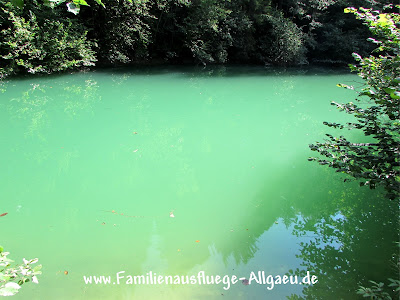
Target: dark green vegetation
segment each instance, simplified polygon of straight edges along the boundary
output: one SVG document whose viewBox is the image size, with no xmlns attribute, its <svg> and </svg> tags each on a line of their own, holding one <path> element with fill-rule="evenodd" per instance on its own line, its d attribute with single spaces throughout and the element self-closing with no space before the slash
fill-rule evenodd
<svg viewBox="0 0 400 300">
<path fill-rule="evenodd" d="M 157 62 L 180 63 L 185 62 L 206 64 L 211 63 L 249 63 L 287 65 L 322 62 L 339 63 L 348 62 L 351 58 L 351 52 L 355 51 L 363 55 L 370 50 L 370 45 L 365 41 L 368 36 L 367 30 L 351 16 L 343 14 L 343 8 L 350 6 L 367 6 L 381 9 L 389 1 L 327 0 L 307 0 L 303 1 L 285 0 L 237 0 L 227 1 L 205 0 L 102 0 L 75 0 L 70 2 L 63 0 L 54 1 L 42 0 L 15 0 L 0 2 L 0 54 L 1 58 L 0 69 L 2 76 L 23 72 L 35 73 L 59 71 L 73 68 L 97 65 L 115 65 L 131 63 L 149 63 Z"/>
<path fill-rule="evenodd" d="M 294 234 L 299 237 L 313 236 L 313 238 L 305 242 L 300 242 L 301 249 L 297 256 L 303 260 L 302 265 L 305 269 L 317 275 L 319 280 L 317 284 L 311 287 L 306 287 L 303 291 L 304 296 L 293 295 L 288 299 L 361 299 L 365 297 L 369 299 L 399 299 L 399 264 L 398 249 L 398 227 L 399 207 L 395 201 L 389 201 L 382 195 L 374 193 L 372 198 L 370 191 L 363 189 L 358 189 L 354 183 L 331 183 L 332 193 L 325 199 L 321 199 L 322 204 L 309 211 L 302 210 L 302 218 L 298 219 L 294 228 Z M 348 186 L 347 190 L 343 189 L 344 184 Z M 326 174 L 327 179 L 333 175 Z"/>
<path fill-rule="evenodd" d="M 345 104 L 331 103 L 342 111 L 352 115 L 356 118 L 355 122 L 344 124 L 325 122 L 326 126 L 342 129 L 357 129 L 362 130 L 365 136 L 370 137 L 368 141 L 363 143 L 350 141 L 343 136 L 337 137 L 327 133 L 329 140 L 323 143 L 318 143 L 310 146 L 311 150 L 319 152 L 326 159 L 313 159 L 324 165 L 328 165 L 336 170 L 361 180 L 360 185 L 367 185 L 372 189 L 379 185 L 385 188 L 388 198 L 398 200 L 400 195 L 400 115 L 399 111 L 400 103 L 400 14 L 387 14 L 364 9 L 357 10 L 351 7 L 347 12 L 353 12 L 357 18 L 365 22 L 378 39 L 370 38 L 371 41 L 379 46 L 375 51 L 381 55 L 377 56 L 370 56 L 363 58 L 358 54 L 353 54 L 359 65 L 350 67 L 365 81 L 365 85 L 358 94 L 357 104 L 352 102 Z M 346 88 L 353 89 L 355 87 L 345 85 Z"/>
<path fill-rule="evenodd" d="M 331 275 L 338 271 L 348 273 L 347 267 L 354 263 L 364 256 L 360 247 L 367 238 L 378 245 L 386 239 L 393 241 L 394 249 L 377 249 L 376 255 L 385 255 L 390 258 L 386 266 L 377 265 L 373 268 L 387 268 L 386 273 L 396 275 L 385 282 L 370 280 L 369 287 L 361 286 L 356 293 L 371 299 L 398 299 L 400 290 L 399 272 L 400 264 L 398 247 L 399 233 L 388 228 L 399 228 L 400 166 L 400 56 L 400 15 L 396 13 L 383 13 L 369 9 L 348 8 L 344 12 L 350 12 L 365 23 L 377 39 L 373 38 L 368 39 L 378 46 L 374 54 L 363 58 L 358 53 L 353 54 L 358 64 L 350 66 L 365 82 L 356 99 L 357 104 L 352 102 L 345 104 L 331 103 L 340 110 L 354 116 L 357 120 L 344 124 L 327 122 L 323 124 L 336 129 L 359 129 L 368 140 L 361 142 L 350 141 L 344 136 L 336 137 L 326 133 L 329 140 L 310 145 L 311 150 L 318 152 L 323 158 L 310 158 L 310 160 L 331 167 L 360 181 L 360 186 L 369 186 L 372 190 L 381 185 L 385 191 L 385 197 L 395 201 L 388 203 L 379 199 L 365 210 L 366 201 L 362 201 L 363 206 L 344 207 L 334 218 L 328 216 L 313 224 L 313 230 L 317 236 L 316 240 L 302 246 L 301 257 L 305 258 L 307 269 L 322 269 L 328 283 Z M 357 260 L 342 260 L 343 255 L 346 251 L 357 255 Z M 332 252 L 336 254 L 336 260 L 327 263 L 323 258 Z M 371 222 L 376 224 L 377 231 L 363 230 L 365 224 L 371 224 Z M 297 227 L 304 233 L 307 229 L 306 222 Z M 319 298 L 309 294 L 310 289 L 306 289 L 305 294 L 311 299 Z M 379 219 L 375 213 L 380 210 L 385 219 Z M 340 249 L 332 246 L 333 242 L 341 244 Z M 338 85 L 353 90 L 354 86 Z M 362 273 L 362 266 L 353 267 Z M 324 270 L 323 265 L 328 265 L 329 271 Z M 335 291 L 333 287 L 323 288 Z M 311 292 L 318 291 L 319 286 Z M 341 284 L 332 282 L 334 286 Z M 393 232 L 392 236 L 387 234 Z M 321 243 L 326 245 L 321 247 Z"/>
</svg>

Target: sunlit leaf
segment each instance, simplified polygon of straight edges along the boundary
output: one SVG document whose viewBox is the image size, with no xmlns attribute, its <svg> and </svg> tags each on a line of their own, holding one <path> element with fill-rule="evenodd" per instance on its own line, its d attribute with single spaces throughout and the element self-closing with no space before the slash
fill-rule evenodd
<svg viewBox="0 0 400 300">
<path fill-rule="evenodd" d="M 97 3 L 102 6 L 105 7 L 105 6 L 102 2 L 101 0 L 95 0 L 96 2 Z M 130 0 L 130 2 L 131 2 L 131 1 Z"/>
<path fill-rule="evenodd" d="M 74 4 L 78 6 L 80 5 L 89 6 L 85 0 L 73 0 Z"/>
<path fill-rule="evenodd" d="M 0 296 L 12 296 L 16 294 L 21 287 L 20 285 L 14 282 L 10 282 L 6 283 L 4 288 L 0 289 Z"/>
<path fill-rule="evenodd" d="M 395 100 L 400 99 L 400 92 L 395 91 L 395 92 L 390 93 L 390 95 L 392 99 L 397 99 Z"/>
</svg>

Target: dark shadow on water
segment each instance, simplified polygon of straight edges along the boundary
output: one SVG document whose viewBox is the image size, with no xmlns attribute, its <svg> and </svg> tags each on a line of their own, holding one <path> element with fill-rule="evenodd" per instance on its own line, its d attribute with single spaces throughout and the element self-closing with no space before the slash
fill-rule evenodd
<svg viewBox="0 0 400 300">
<path fill-rule="evenodd" d="M 28 81 L 55 79 L 73 75 L 79 75 L 95 73 L 100 73 L 114 75 L 122 75 L 122 74 L 143 76 L 146 75 L 159 75 L 175 73 L 185 77 L 244 77 L 263 76 L 267 77 L 272 76 L 323 76 L 346 75 L 350 73 L 348 67 L 302 66 L 285 67 L 281 66 L 244 65 L 238 64 L 216 65 L 199 66 L 199 65 L 163 65 L 145 65 L 114 67 L 100 67 L 91 69 L 75 70 L 69 70 L 62 72 L 50 74 L 30 74 L 18 75 L 9 77 L 3 81 L 3 85 L 16 80 L 21 81 Z"/>
<path fill-rule="evenodd" d="M 308 287 L 303 290 L 306 299 L 354 299 L 358 297 L 356 292 L 360 285 L 370 286 L 369 281 L 384 282 L 386 286 L 390 283 L 387 278 L 399 279 L 398 267 L 395 266 L 398 259 L 398 247 L 396 243 L 399 239 L 398 225 L 399 215 L 399 208 L 398 203 L 385 198 L 383 191 L 360 188 L 358 182 L 344 183 L 342 175 L 334 173 L 331 169 L 316 166 L 313 176 L 307 176 L 309 180 L 312 179 L 314 183 L 308 194 L 300 192 L 301 186 L 310 186 L 299 177 L 303 174 L 297 174 L 299 180 L 296 185 L 298 190 L 292 195 L 306 196 L 302 199 L 289 197 L 289 210 L 285 213 L 289 218 L 284 222 L 295 224 L 293 234 L 299 237 L 312 237 L 301 243 L 301 251 L 295 255 L 302 259 L 302 266 L 311 273 L 318 276 L 318 284 Z"/>
<path fill-rule="evenodd" d="M 395 262 L 398 257 L 398 247 L 396 243 L 399 239 L 398 225 L 399 215 L 399 207 L 397 203 L 384 197 L 383 191 L 360 188 L 357 182 L 343 182 L 343 177 L 330 169 L 306 163 L 295 171 L 289 170 L 282 176 L 278 176 L 272 181 L 267 179 L 265 186 L 250 203 L 258 205 L 248 205 L 248 210 L 243 212 L 243 221 L 251 229 L 243 235 L 236 247 L 228 247 L 215 241 L 217 250 L 221 252 L 226 259 L 232 254 L 237 261 L 248 262 L 258 250 L 256 244 L 262 234 L 270 229 L 278 219 L 285 224 L 287 229 L 294 228 L 292 234 L 296 236 L 300 247 L 299 252 L 294 251 L 293 255 L 300 259 L 302 267 L 295 274 L 302 274 L 301 270 L 306 270 L 318 277 L 318 284 L 304 288 L 303 293 L 306 299 L 357 299 L 356 292 L 360 285 L 370 286 L 369 281 L 384 282 L 386 287 L 389 283 L 388 278 L 399 279 L 398 267 Z M 263 247 L 285 247 L 285 245 L 272 245 L 263 245 Z M 287 182 L 284 189 L 283 182 Z"/>
<path fill-rule="evenodd" d="M 188 65 L 184 66 L 180 65 L 161 65 L 159 66 L 140 66 L 132 67 L 110 68 L 98 68 L 93 72 L 102 72 L 116 74 L 143 75 L 161 75 L 174 73 L 184 77 L 254 77 L 285 76 L 332 76 L 341 74 L 345 75 L 350 73 L 349 68 L 329 68 L 317 66 L 286 67 L 270 66 L 246 65 L 220 65 L 198 66 Z"/>
</svg>

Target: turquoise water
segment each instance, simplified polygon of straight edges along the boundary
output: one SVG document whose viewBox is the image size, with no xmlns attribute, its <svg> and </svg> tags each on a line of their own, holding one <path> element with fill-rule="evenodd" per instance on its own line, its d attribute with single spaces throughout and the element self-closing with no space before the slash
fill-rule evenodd
<svg viewBox="0 0 400 300">
<path fill-rule="evenodd" d="M 392 271 L 389 261 L 394 249 L 392 242 L 396 236 L 396 209 L 389 207 L 378 191 L 360 189 L 356 183 L 344 183 L 341 175 L 306 160 L 312 153 L 307 144 L 322 140 L 329 129 L 322 125 L 323 121 L 343 121 L 349 118 L 330 105 L 330 101 L 347 102 L 355 98 L 353 92 L 336 87 L 337 83 L 353 83 L 358 80 L 355 75 L 322 69 L 282 70 L 255 67 L 193 68 L 156 67 L 137 70 L 116 69 L 51 76 L 12 79 L 4 84 L 0 102 L 0 183 L 0 213 L 9 212 L 0 221 L 0 242 L 13 260 L 38 257 L 44 269 L 37 285 L 28 283 L 14 299 L 284 299 L 292 294 L 318 297 L 322 299 L 354 298 L 358 284 L 369 280 L 384 281 Z M 252 272 L 265 271 L 266 275 L 282 275 L 297 268 L 319 276 L 318 283 L 303 290 L 303 285 L 270 285 L 240 280 L 225 290 L 226 284 L 125 284 L 128 276 L 152 274 L 162 275 L 197 276 L 201 270 L 207 275 L 226 275 L 249 279 Z M 112 276 L 111 284 L 85 284 L 83 276 Z M 123 280 L 116 285 L 116 272 L 125 271 Z M 355 133 L 345 132 L 348 137 Z"/>
</svg>

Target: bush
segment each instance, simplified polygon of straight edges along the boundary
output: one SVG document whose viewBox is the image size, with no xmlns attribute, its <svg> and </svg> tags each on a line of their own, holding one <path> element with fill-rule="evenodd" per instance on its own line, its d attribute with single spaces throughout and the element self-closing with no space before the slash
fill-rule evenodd
<svg viewBox="0 0 400 300">
<path fill-rule="evenodd" d="M 267 53 L 268 61 L 275 64 L 302 64 L 306 63 L 305 52 L 306 54 L 306 48 L 304 44 L 305 36 L 301 29 L 292 21 L 284 16 L 282 12 L 275 11 L 270 15 L 265 16 L 267 20 L 272 26 L 271 34 L 267 39 L 268 42 L 262 44 L 263 52 Z"/>
<path fill-rule="evenodd" d="M 209 63 L 226 63 L 228 59 L 228 49 L 232 44 L 232 38 L 230 33 L 230 29 L 227 22 L 231 11 L 225 8 L 223 3 L 213 0 L 204 0 L 200 1 L 195 1 L 190 5 L 190 9 L 186 18 L 184 19 L 182 29 L 185 35 L 185 45 L 188 49 L 189 47 L 194 59 L 204 64 Z"/>
<path fill-rule="evenodd" d="M 368 186 L 372 189 L 381 185 L 386 191 L 388 198 L 399 201 L 400 191 L 400 111 L 400 15 L 396 13 L 382 13 L 368 9 L 360 8 L 360 10 L 349 8 L 344 11 L 352 13 L 366 24 L 379 40 L 372 38 L 368 39 L 379 47 L 374 51 L 379 54 L 363 58 L 357 53 L 353 54 L 359 65 L 350 67 L 365 81 L 365 86 L 358 94 L 357 102 L 363 101 L 368 103 L 359 105 L 352 102 L 346 104 L 332 103 L 338 109 L 354 116 L 356 121 L 343 124 L 324 122 L 327 126 L 339 129 L 357 129 L 370 138 L 370 143 L 355 143 L 350 141 L 343 136 L 337 137 L 327 134 L 328 140 L 324 143 L 319 142 L 310 146 L 311 150 L 319 152 L 325 159 L 310 158 L 311 161 L 317 161 L 321 164 L 334 168 L 339 172 L 347 174 L 360 181 L 360 186 Z M 338 85 L 350 89 L 355 87 L 345 85 Z"/>
<path fill-rule="evenodd" d="M 29 10 L 27 16 L 23 16 L 23 11 L 9 3 L 0 3 L 0 16 L 2 20 L 0 35 L 0 56 L 3 60 L 0 66 L 0 77 L 23 72 L 34 73 L 43 72 L 47 73 L 85 66 L 92 66 L 96 60 L 95 53 L 92 49 L 92 43 L 87 40 L 86 35 L 88 33 L 83 30 L 81 25 L 70 19 L 56 18 L 56 12 L 46 7 L 42 7 L 42 13 L 40 18 L 31 10 Z"/>
<path fill-rule="evenodd" d="M 152 41 L 152 34 L 149 24 L 154 18 L 150 11 L 151 7 L 153 1 L 139 0 L 133 1 L 123 0 L 119 1 L 111 0 L 103 0 L 105 7 L 97 6 L 85 7 L 79 14 L 80 21 L 84 24 L 93 29 L 91 32 L 92 37 L 97 40 L 99 45 L 98 54 L 100 60 L 106 64 L 110 63 L 114 65 L 123 64 L 146 60 L 148 56 L 148 47 Z"/>
</svg>

